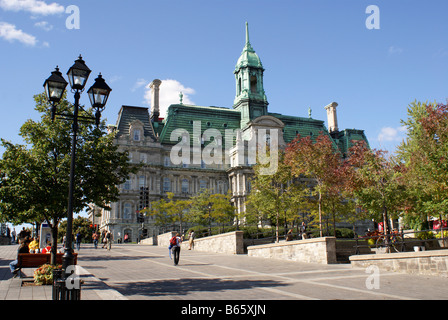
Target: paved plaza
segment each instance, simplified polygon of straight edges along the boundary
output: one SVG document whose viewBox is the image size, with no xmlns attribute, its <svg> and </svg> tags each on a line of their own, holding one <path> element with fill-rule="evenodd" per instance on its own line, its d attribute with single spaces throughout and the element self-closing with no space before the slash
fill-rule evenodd
<svg viewBox="0 0 448 320">
<path fill-rule="evenodd" d="M 244 255 L 228 255 L 182 250 L 179 266 L 174 266 L 167 248 L 145 245 L 126 244 L 114 245 L 111 251 L 99 248 L 95 250 L 91 244 L 84 244 L 79 252 L 78 263 L 80 267 L 78 271 L 84 281 L 82 288 L 82 300 L 271 300 L 393 300 L 448 299 L 448 278 L 429 276 L 420 276 L 381 271 L 377 275 L 364 269 L 354 269 L 348 264 L 323 265 L 248 257 Z M 16 256 L 17 245 L 0 246 L 0 300 L 51 300 L 51 286 L 30 286 L 27 278 L 12 278 L 8 264 Z M 25 276 L 32 276 L 32 269 L 24 269 Z M 374 274 L 378 277 L 372 282 Z"/>
</svg>

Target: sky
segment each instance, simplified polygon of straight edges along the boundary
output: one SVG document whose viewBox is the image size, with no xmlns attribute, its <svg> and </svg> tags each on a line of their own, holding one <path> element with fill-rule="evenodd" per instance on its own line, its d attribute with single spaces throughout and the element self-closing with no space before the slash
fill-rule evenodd
<svg viewBox="0 0 448 320">
<path fill-rule="evenodd" d="M 364 130 L 371 147 L 393 152 L 406 133 L 400 121 L 407 118 L 407 108 L 414 100 L 445 103 L 448 96 L 448 24 L 446 17 L 448 6 L 447 0 L 368 0 L 272 0 L 135 0 L 131 1 L 103 0 L 55 0 L 0 0 L 0 138 L 17 143 L 23 142 L 18 134 L 21 126 L 27 119 L 40 119 L 33 99 L 33 95 L 43 92 L 43 84 L 57 65 L 64 75 L 80 54 L 92 72 L 85 88 L 90 87 L 100 72 L 112 90 L 102 118 L 115 125 L 121 105 L 150 107 L 148 84 L 154 79 L 160 79 L 161 108 L 165 110 L 170 103 L 179 103 L 179 91 L 183 92 L 183 103 L 232 108 L 235 92 L 234 69 L 245 43 L 245 22 L 249 23 L 250 41 L 265 67 L 264 86 L 269 104 L 268 111 L 290 115 L 308 117 L 308 108 L 312 108 L 312 118 L 327 121 L 325 106 L 333 101 L 337 102 L 339 129 L 354 128 Z M 81 97 L 81 104 L 90 105 L 85 91 Z M 69 93 L 68 98 L 73 100 L 73 94 Z"/>
</svg>

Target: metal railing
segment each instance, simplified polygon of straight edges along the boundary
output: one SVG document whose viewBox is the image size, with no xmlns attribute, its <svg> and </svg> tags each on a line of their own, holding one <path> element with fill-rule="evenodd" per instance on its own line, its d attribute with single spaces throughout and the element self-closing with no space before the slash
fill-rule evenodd
<svg viewBox="0 0 448 320">
<path fill-rule="evenodd" d="M 383 248 L 386 253 L 402 252 L 406 252 L 406 245 L 411 245 L 412 243 L 419 244 L 418 247 L 423 243 L 426 249 L 426 243 L 434 243 L 434 241 L 439 241 L 440 249 L 444 248 L 448 248 L 448 228 L 442 228 L 438 229 L 432 229 L 413 231 L 405 231 L 402 229 L 399 231 L 395 230 L 388 234 L 385 234 L 381 232 L 373 232 L 364 236 L 359 237 L 356 233 L 355 236 L 356 245 L 354 246 L 356 255 L 360 254 L 360 248 Z M 432 235 L 428 238 L 405 237 L 410 234 L 414 235 L 423 233 Z M 370 244 L 360 244 L 360 240 L 367 243 L 369 239 L 373 239 Z M 434 232 L 440 235 L 440 237 L 434 237 Z"/>
</svg>

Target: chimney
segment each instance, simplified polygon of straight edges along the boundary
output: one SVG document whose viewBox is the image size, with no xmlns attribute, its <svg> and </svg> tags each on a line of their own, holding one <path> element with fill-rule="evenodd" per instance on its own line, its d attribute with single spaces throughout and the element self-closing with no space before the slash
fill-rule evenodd
<svg viewBox="0 0 448 320">
<path fill-rule="evenodd" d="M 157 122 L 159 118 L 159 89 L 161 82 L 162 81 L 158 79 L 154 79 L 149 85 L 149 86 L 151 90 L 151 120 Z"/>
<path fill-rule="evenodd" d="M 330 133 L 339 131 L 338 127 L 337 116 L 336 107 L 339 105 L 335 102 L 331 102 L 333 103 L 328 104 L 325 108 L 327 112 L 327 115 L 328 129 Z"/>
</svg>

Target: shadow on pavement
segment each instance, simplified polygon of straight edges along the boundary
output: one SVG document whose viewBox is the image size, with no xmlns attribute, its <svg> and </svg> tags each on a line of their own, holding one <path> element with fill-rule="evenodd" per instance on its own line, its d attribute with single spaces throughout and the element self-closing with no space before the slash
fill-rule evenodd
<svg viewBox="0 0 448 320">
<path fill-rule="evenodd" d="M 138 282 L 122 284 L 118 282 L 114 284 L 113 288 L 125 296 L 136 295 L 142 295 L 150 297 L 159 296 L 169 296 L 186 295 L 193 292 L 216 292 L 230 290 L 247 290 L 259 287 L 275 287 L 286 286 L 287 284 L 275 281 L 267 280 L 232 280 L 210 279 L 177 279 L 175 280 L 165 280 L 142 282 Z"/>
</svg>

